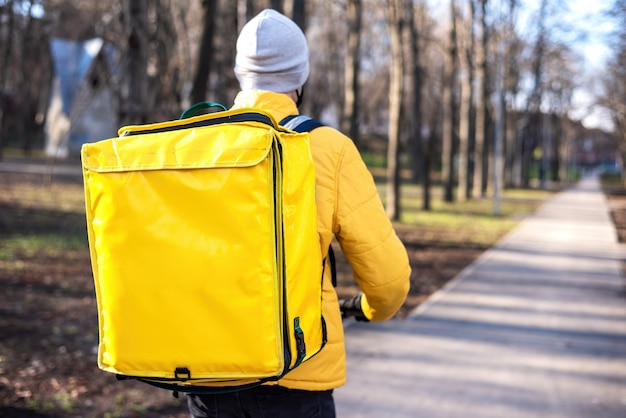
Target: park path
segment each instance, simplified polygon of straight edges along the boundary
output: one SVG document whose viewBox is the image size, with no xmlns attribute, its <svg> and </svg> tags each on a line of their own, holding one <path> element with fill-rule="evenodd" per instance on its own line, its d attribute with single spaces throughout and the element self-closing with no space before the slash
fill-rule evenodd
<svg viewBox="0 0 626 418">
<path fill-rule="evenodd" d="M 348 383 L 335 391 L 338 418 L 370 417 L 445 418 L 463 417 L 626 418 L 626 286 L 620 262 L 626 258 L 626 246 L 618 244 L 605 199 L 596 177 L 587 177 L 572 188 L 557 194 L 495 246 L 404 320 L 394 320 L 383 323 L 349 323 L 346 327 L 346 343 L 348 358 Z"/>
</svg>

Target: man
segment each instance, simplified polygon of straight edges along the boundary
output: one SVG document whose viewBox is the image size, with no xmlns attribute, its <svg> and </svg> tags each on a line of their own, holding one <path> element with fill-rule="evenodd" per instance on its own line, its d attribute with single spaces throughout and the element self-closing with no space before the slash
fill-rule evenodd
<svg viewBox="0 0 626 418">
<path fill-rule="evenodd" d="M 362 291 L 356 298 L 341 302 L 344 315 L 354 315 L 358 320 L 379 321 L 391 318 L 402 305 L 408 292 L 410 271 L 406 250 L 396 235 L 380 201 L 372 177 L 351 140 L 333 128 L 323 126 L 311 131 L 311 144 L 316 174 L 316 199 L 318 214 L 318 234 L 323 257 L 326 257 L 331 240 L 336 237 L 346 258 L 352 266 L 354 279 Z M 336 416 L 332 391 L 345 383 L 346 375 L 345 349 L 340 304 L 331 281 L 330 268 L 325 268 L 323 283 L 323 314 L 327 324 L 328 342 L 321 352 L 292 371 L 279 381 L 252 389 L 217 395 L 190 395 L 187 400 L 193 417 L 255 417 L 324 418 Z M 264 10 L 244 26 L 238 38 L 235 72 L 242 90 L 237 96 L 233 108 L 257 108 L 268 112 L 279 122 L 287 116 L 298 114 L 298 105 L 302 98 L 302 89 L 309 75 L 309 53 L 305 36 L 294 22 L 274 10 Z"/>
</svg>

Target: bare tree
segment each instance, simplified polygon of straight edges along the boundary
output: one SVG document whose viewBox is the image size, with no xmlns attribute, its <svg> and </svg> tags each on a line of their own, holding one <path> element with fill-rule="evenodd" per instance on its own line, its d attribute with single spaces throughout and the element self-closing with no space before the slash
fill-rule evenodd
<svg viewBox="0 0 626 418">
<path fill-rule="evenodd" d="M 147 107 L 148 85 L 147 65 L 148 59 L 148 7 L 147 0 L 127 0 L 125 5 L 128 18 L 126 29 L 126 43 L 124 52 L 126 65 L 122 88 L 120 111 L 120 123 L 123 125 L 147 123 L 149 111 Z"/>
<path fill-rule="evenodd" d="M 206 100 L 207 85 L 214 57 L 213 50 L 213 40 L 215 28 L 215 21 L 217 14 L 217 0 L 202 0 L 203 12 L 203 28 L 201 42 L 198 51 L 198 56 L 196 64 L 196 68 L 191 95 L 192 102 L 196 103 Z"/>
<path fill-rule="evenodd" d="M 327 124 L 340 128 L 342 103 L 342 94 L 344 87 L 343 79 L 345 59 L 345 25 L 337 25 L 336 22 L 344 22 L 346 10 L 339 2 L 321 3 L 313 3 L 316 23 L 308 28 L 306 33 L 310 52 L 311 72 L 305 88 L 305 99 L 302 107 L 302 111 L 316 118 L 322 119 Z"/>
<path fill-rule="evenodd" d="M 254 14 L 253 0 L 237 0 L 237 11 L 238 31 L 240 31 L 247 21 L 253 18 Z"/>
<path fill-rule="evenodd" d="M 530 172 L 533 155 L 539 139 L 540 113 L 540 108 L 543 96 L 544 82 L 543 84 L 545 51 L 547 47 L 548 37 L 546 24 L 548 0 L 541 0 L 539 14 L 537 22 L 538 33 L 533 52 L 532 72 L 533 86 L 526 107 L 524 128 L 525 132 L 522 138 L 522 143 L 521 178 L 523 187 L 529 187 L 530 183 Z"/>
<path fill-rule="evenodd" d="M 516 184 L 521 184 L 518 167 L 521 167 L 521 153 L 517 146 L 518 142 L 516 137 L 518 130 L 518 112 L 514 111 L 518 96 L 520 91 L 521 67 L 521 59 L 524 43 L 519 37 L 515 29 L 516 16 L 518 7 L 518 0 L 509 0 L 505 39 L 504 52 L 504 68 L 505 74 L 504 84 L 506 104 L 505 133 L 505 144 L 504 187 L 510 187 Z"/>
<path fill-rule="evenodd" d="M 424 176 L 428 176 L 430 174 L 424 171 L 424 147 L 422 143 L 422 73 L 420 49 L 420 32 L 418 26 L 419 19 L 418 14 L 422 12 L 422 6 L 421 2 L 410 2 L 407 4 L 408 28 L 407 32 L 408 38 L 407 42 L 408 47 L 407 62 L 409 67 L 407 70 L 407 75 L 410 93 L 410 105 L 407 107 L 410 109 L 409 124 L 411 133 L 409 141 L 409 146 L 413 163 L 412 167 L 413 181 L 419 183 Z"/>
<path fill-rule="evenodd" d="M 505 114 L 506 110 L 504 85 L 505 75 L 504 54 L 505 46 L 504 48 L 506 30 L 501 30 L 497 40 L 496 65 L 495 76 L 496 80 L 495 97 L 495 122 L 494 145 L 493 160 L 492 164 L 493 168 L 493 177 L 492 181 L 493 187 L 493 215 L 497 216 L 501 216 L 501 196 L 503 173 L 503 151 L 505 128 Z M 504 24 L 504 20 L 500 23 Z"/>
<path fill-rule="evenodd" d="M 47 101 L 47 88 L 52 72 L 48 44 L 49 20 L 34 16 L 34 8 L 42 5 L 40 1 L 33 1 L 23 4 L 21 2 L 7 1 L 0 8 L 0 87 L 0 159 L 6 145 L 10 145 L 21 148 L 25 154 L 29 154 L 42 139 L 44 116 L 42 108 Z"/>
<path fill-rule="evenodd" d="M 9 95 L 6 92 L 8 88 L 8 76 L 10 68 L 9 64 L 12 50 L 12 41 L 14 34 L 14 30 L 15 16 L 13 11 L 14 3 L 12 0 L 8 0 L 0 10 L 0 19 L 6 23 L 0 30 L 2 31 L 1 35 L 0 54 L 3 63 L 0 67 L 0 161 L 2 158 L 6 140 L 5 137 L 7 130 L 5 124 L 6 119 L 5 114 L 9 112 L 10 101 Z"/>
<path fill-rule="evenodd" d="M 495 123 L 493 153 L 490 163 L 491 170 L 493 199 L 493 214 L 498 217 L 501 213 L 501 192 L 506 185 L 505 176 L 505 168 L 507 141 L 507 101 L 506 97 L 509 89 L 513 93 L 517 88 L 517 82 L 516 77 L 511 77 L 510 74 L 515 74 L 515 70 L 506 67 L 511 63 L 510 58 L 512 50 L 509 45 L 514 44 L 514 23 L 513 18 L 516 7 L 516 0 L 511 0 L 506 4 L 493 12 L 493 40 L 495 44 L 495 68 L 493 72 L 495 76 L 494 113 Z"/>
<path fill-rule="evenodd" d="M 443 140 L 442 153 L 442 179 L 444 186 L 444 200 L 450 202 L 454 200 L 453 194 L 455 173 L 454 166 L 454 161 L 456 152 L 457 112 L 457 102 L 456 95 L 458 71 L 457 19 L 458 11 L 456 0 L 450 0 L 450 25 L 445 73 L 444 98 Z"/>
<path fill-rule="evenodd" d="M 612 11 L 612 15 L 615 20 L 617 29 L 613 35 L 613 52 L 610 59 L 608 68 L 602 80 L 604 89 L 603 95 L 599 99 L 599 103 L 603 105 L 610 113 L 614 126 L 614 138 L 619 151 L 622 163 L 626 163 L 626 86 L 624 82 L 626 79 L 626 0 L 614 0 Z"/>
<path fill-rule="evenodd" d="M 292 11 L 291 16 L 293 21 L 300 27 L 303 32 L 306 30 L 306 0 L 292 0 Z"/>
<path fill-rule="evenodd" d="M 458 18 L 459 36 L 459 50 L 460 86 L 461 94 L 459 114 L 459 134 L 458 177 L 457 200 L 462 201 L 466 200 L 469 196 L 470 177 L 470 167 L 469 155 L 472 132 L 474 110 L 473 103 L 474 59 L 474 22 L 475 18 L 474 7 L 474 2 L 470 0 L 469 5 L 469 16 L 463 16 L 459 14 Z"/>
<path fill-rule="evenodd" d="M 281 13 L 283 13 L 283 0 L 270 0 L 270 8 L 271 8 Z"/>
<path fill-rule="evenodd" d="M 442 78 L 444 62 L 435 33 L 441 23 L 430 15 L 429 2 L 418 1 L 413 3 L 414 28 L 410 36 L 414 40 L 407 43 L 412 51 L 407 58 L 409 62 L 407 72 L 412 86 L 411 99 L 407 108 L 411 110 L 408 116 L 412 134 L 409 143 L 413 166 L 413 178 L 416 182 L 421 181 L 422 187 L 422 210 L 431 210 L 431 191 L 432 177 L 431 168 L 439 166 L 438 160 L 440 156 L 441 138 L 441 128 L 443 117 L 442 93 L 444 84 Z M 416 175 L 414 171 L 420 171 L 422 175 Z"/>
<path fill-rule="evenodd" d="M 487 56 L 489 44 L 489 30 L 487 22 L 487 6 L 488 0 L 479 0 L 480 9 L 481 42 L 476 45 L 476 72 L 475 76 L 476 94 L 476 119 L 474 146 L 473 171 L 474 178 L 472 183 L 473 189 L 478 191 L 477 196 L 484 197 L 486 193 L 486 180 L 484 164 L 485 146 L 489 119 L 488 106 L 489 90 L 488 85 Z M 475 196 L 473 190 L 469 196 Z"/>
<path fill-rule="evenodd" d="M 346 4 L 348 29 L 347 44 L 347 49 L 345 57 L 344 86 L 344 102 L 341 123 L 341 130 L 347 133 L 358 146 L 359 142 L 358 117 L 359 93 L 360 50 L 360 46 L 362 19 L 362 4 L 361 0 L 347 0 Z"/>
<path fill-rule="evenodd" d="M 400 168 L 399 163 L 403 84 L 404 72 L 404 60 L 402 44 L 404 25 L 404 18 L 407 10 L 405 0 L 388 0 L 387 7 L 392 56 L 392 61 L 389 91 L 389 117 L 387 163 L 387 202 L 386 211 L 390 219 L 398 220 L 400 216 Z"/>
<path fill-rule="evenodd" d="M 418 26 L 424 9 L 421 2 L 413 2 L 409 15 L 408 28 L 408 32 L 409 39 L 407 43 L 409 47 L 407 59 L 410 67 L 407 71 L 411 85 L 410 106 L 408 106 L 411 110 L 409 117 L 410 127 L 411 133 L 409 143 L 409 148 L 411 153 L 412 171 L 413 180 L 417 182 L 422 182 L 423 192 L 423 202 L 429 201 L 430 188 L 426 187 L 429 183 L 426 179 L 430 175 L 424 152 L 424 148 L 422 134 L 422 98 L 423 72 L 421 64 L 421 59 L 420 30 Z"/>
<path fill-rule="evenodd" d="M 582 59 L 576 56 L 569 46 L 563 43 L 552 43 L 548 48 L 545 65 L 545 100 L 549 115 L 546 115 L 546 134 L 542 145 L 543 149 L 542 170 L 545 174 L 543 178 L 544 182 L 549 180 L 556 182 L 560 181 L 561 168 L 564 158 L 563 152 L 564 146 L 564 125 L 568 113 L 572 106 L 573 95 L 577 85 L 577 71 L 574 64 Z"/>
</svg>

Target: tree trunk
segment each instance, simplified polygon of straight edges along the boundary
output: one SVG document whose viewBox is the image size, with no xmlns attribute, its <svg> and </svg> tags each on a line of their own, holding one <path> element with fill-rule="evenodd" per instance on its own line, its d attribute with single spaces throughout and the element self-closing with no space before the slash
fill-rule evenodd
<svg viewBox="0 0 626 418">
<path fill-rule="evenodd" d="M 253 0 L 237 0 L 237 12 L 238 30 L 239 33 L 245 24 L 254 17 L 254 7 Z"/>
<path fill-rule="evenodd" d="M 510 188 L 512 184 L 513 163 L 514 159 L 513 155 L 515 146 L 513 132 L 514 115 L 509 110 L 509 101 L 505 99 L 504 131 L 503 136 L 504 144 L 503 142 L 504 163 L 502 185 L 504 189 Z M 505 96 L 507 92 L 506 87 L 506 81 L 505 84 Z"/>
<path fill-rule="evenodd" d="M 468 159 L 469 137 L 470 111 L 470 84 L 467 74 L 464 74 L 461 81 L 461 97 L 459 113 L 460 115 L 459 123 L 458 150 L 458 167 L 457 171 L 458 175 L 457 184 L 458 184 L 456 194 L 457 201 L 464 201 L 467 199 L 468 187 Z"/>
<path fill-rule="evenodd" d="M 537 134 L 537 127 L 539 123 L 539 116 L 534 112 L 528 115 L 527 124 L 522 132 L 521 145 L 522 152 L 521 167 L 521 186 L 527 189 L 530 185 L 530 174 L 533 157 L 534 146 Z"/>
<path fill-rule="evenodd" d="M 477 64 L 476 57 L 476 27 L 477 23 L 476 0 L 469 0 L 470 6 L 470 23 L 471 27 L 469 31 L 470 41 L 470 49 L 467 58 L 469 70 L 469 111 L 468 138 L 466 163 L 467 165 L 467 184 L 465 194 L 465 199 L 471 199 L 474 180 L 474 166 L 475 168 L 474 158 L 476 135 L 476 102 L 477 98 L 476 85 L 476 68 Z"/>
<path fill-rule="evenodd" d="M 422 111 L 421 107 L 422 99 L 422 76 L 420 46 L 420 36 L 418 28 L 417 15 L 420 11 L 417 5 L 413 4 L 410 11 L 409 16 L 408 28 L 410 33 L 409 46 L 408 50 L 411 55 L 407 57 L 412 69 L 409 73 L 412 89 L 410 98 L 411 104 L 411 113 L 410 117 L 411 127 L 411 134 L 409 144 L 409 148 L 411 153 L 412 171 L 412 177 L 415 183 L 419 183 L 424 177 L 430 175 L 425 169 L 425 164 L 424 149 L 422 135 Z"/>
<path fill-rule="evenodd" d="M 459 59 L 461 97 L 459 115 L 459 144 L 458 167 L 458 186 L 456 195 L 458 201 L 464 201 L 468 198 L 469 180 L 470 176 L 469 167 L 469 145 L 471 133 L 472 116 L 473 112 L 472 105 L 473 60 L 474 56 L 473 51 L 473 37 L 474 15 L 473 6 L 470 6 L 471 12 L 469 17 L 465 19 L 460 15 L 457 17 L 460 24 L 459 43 L 461 45 L 459 49 L 460 54 Z"/>
<path fill-rule="evenodd" d="M 388 19 L 390 30 L 392 61 L 391 68 L 389 97 L 390 101 L 389 108 L 389 123 L 388 130 L 389 140 L 387 154 L 387 204 L 386 211 L 390 219 L 395 220 L 400 219 L 399 190 L 400 177 L 399 156 L 399 147 L 401 127 L 402 96 L 403 84 L 403 54 L 402 49 L 403 15 L 406 10 L 402 6 L 404 0 L 388 0 Z"/>
<path fill-rule="evenodd" d="M 535 60 L 532 64 L 533 78 L 533 88 L 527 104 L 527 122 L 526 131 L 527 135 L 523 138 L 524 142 L 523 147 L 524 152 L 522 156 L 522 185 L 526 188 L 530 186 L 530 174 L 534 151 L 540 136 L 540 107 L 543 96 L 543 84 L 544 62 L 546 52 L 547 34 L 547 30 L 545 24 L 547 4 L 547 0 L 541 0 L 540 7 L 539 19 L 537 23 L 538 27 L 538 35 L 533 54 Z"/>
<path fill-rule="evenodd" d="M 458 56 L 456 19 L 457 13 L 457 8 L 455 0 L 450 0 L 450 16 L 451 28 L 449 34 L 449 48 L 446 61 L 446 68 L 443 107 L 444 111 L 443 130 L 442 161 L 442 180 L 444 184 L 444 201 L 449 202 L 453 202 L 454 174 L 455 141 L 456 113 L 456 106 L 455 89 L 458 72 Z"/>
<path fill-rule="evenodd" d="M 561 180 L 560 176 L 561 172 L 560 168 L 562 163 L 560 150 L 563 147 L 561 146 L 563 134 L 563 118 L 556 113 L 552 115 L 552 144 L 550 166 L 550 180 L 554 182 L 558 182 Z"/>
<path fill-rule="evenodd" d="M 476 123 L 474 147 L 474 163 L 473 172 L 474 178 L 472 184 L 477 196 L 481 197 L 485 197 L 484 162 L 484 154 L 485 140 L 487 136 L 488 120 L 488 114 L 487 110 L 488 100 L 487 73 L 487 62 L 486 57 L 489 38 L 486 16 L 487 10 L 487 0 L 480 0 L 481 43 L 477 45 L 476 52 L 477 57 L 476 80 L 477 99 L 476 108 Z M 470 195 L 474 195 L 473 191 Z"/>
<path fill-rule="evenodd" d="M 147 123 L 150 109 L 147 108 L 148 85 L 147 65 L 148 33 L 148 7 L 147 0 L 127 0 L 129 21 L 126 56 L 127 60 L 127 70 L 122 95 L 121 115 L 120 120 L 122 125 Z"/>
<path fill-rule="evenodd" d="M 435 158 L 435 146 L 436 136 L 434 128 L 426 139 L 425 148 L 424 169 L 425 176 L 423 176 L 422 181 L 423 192 L 422 197 L 423 201 L 422 206 L 422 210 L 427 211 L 431 210 L 431 182 L 430 170 Z"/>
<path fill-rule="evenodd" d="M 7 15 L 5 20 L 5 16 L 0 15 L 6 25 L 5 30 L 7 34 L 7 37 L 1 46 L 0 56 L 2 59 L 2 64 L 0 64 L 0 161 L 3 157 L 3 150 L 6 145 L 5 132 L 5 109 L 8 105 L 8 95 L 6 100 L 5 97 L 5 91 L 7 87 L 8 72 L 10 68 L 8 64 L 11 57 L 11 46 L 13 37 L 14 19 L 14 0 L 7 0 L 4 9 Z"/>
<path fill-rule="evenodd" d="M 192 103 L 198 103 L 206 100 L 207 86 L 213 61 L 213 39 L 215 27 L 215 17 L 217 13 L 217 0 L 203 0 L 202 4 L 204 9 L 203 20 L 203 31 L 200 45 L 198 51 L 198 58 L 191 95 Z"/>
<path fill-rule="evenodd" d="M 26 27 L 24 29 L 23 35 L 21 43 L 23 48 L 22 55 L 22 68 L 24 67 L 24 63 L 32 62 L 32 54 L 37 53 L 35 42 L 39 42 L 39 39 L 33 39 L 33 37 L 37 35 L 34 32 L 34 23 L 35 19 L 32 16 L 32 14 L 34 3 L 30 3 L 28 11 L 26 15 L 27 19 Z M 22 114 L 24 115 L 21 125 L 22 132 L 26 132 L 26 134 L 20 137 L 22 150 L 25 155 L 30 155 L 33 145 L 34 138 L 32 132 L 29 132 L 28 125 L 32 120 L 29 114 L 28 107 L 31 104 L 24 100 L 21 103 Z M 18 83 L 18 91 L 23 92 L 28 91 L 28 84 L 32 81 L 26 77 L 22 77 Z"/>
<path fill-rule="evenodd" d="M 359 91 L 358 77 L 360 69 L 360 45 L 362 21 L 362 4 L 361 0 L 347 0 L 348 43 L 345 59 L 345 79 L 344 102 L 341 125 L 342 131 L 349 135 L 356 145 L 359 146 L 358 115 Z"/>
<path fill-rule="evenodd" d="M 498 50 L 496 58 L 496 95 L 495 120 L 496 118 L 494 140 L 493 165 L 493 216 L 501 216 L 501 190 L 503 175 L 503 163 L 504 155 L 503 150 L 505 127 L 505 112 L 504 71 L 504 49 L 503 40 L 499 38 Z"/>
<path fill-rule="evenodd" d="M 559 159 L 562 162 L 559 166 L 559 173 L 558 178 L 560 182 L 566 182 L 569 180 L 567 171 L 570 160 L 570 156 L 568 150 L 571 137 L 570 130 L 570 125 L 567 120 L 568 119 L 563 119 L 560 124 L 561 130 L 562 139 L 560 142 L 558 151 Z"/>
<path fill-rule="evenodd" d="M 293 0 L 292 7 L 292 19 L 300 28 L 304 33 L 306 29 L 306 4 L 305 0 Z"/>
<path fill-rule="evenodd" d="M 270 8 L 271 8 L 281 13 L 283 13 L 283 0 L 270 0 Z"/>
<path fill-rule="evenodd" d="M 518 5 L 517 0 L 510 0 L 507 8 L 508 20 L 506 24 L 505 40 L 505 56 L 504 61 L 505 69 L 505 73 L 504 87 L 507 98 L 505 104 L 505 143 L 504 185 L 505 189 L 515 184 L 515 169 L 518 164 L 517 138 L 518 120 L 519 122 L 518 113 L 511 110 L 515 108 L 519 83 L 518 68 L 520 60 L 517 52 L 519 43 L 517 39 L 515 28 L 516 20 L 515 18 Z"/>
</svg>

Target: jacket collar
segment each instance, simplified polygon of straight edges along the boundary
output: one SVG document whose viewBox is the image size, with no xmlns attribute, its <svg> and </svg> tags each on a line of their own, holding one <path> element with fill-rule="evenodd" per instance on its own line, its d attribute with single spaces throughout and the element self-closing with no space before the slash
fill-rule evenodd
<svg viewBox="0 0 626 418">
<path fill-rule="evenodd" d="M 291 98 L 284 94 L 261 90 L 243 90 L 238 93 L 234 102 L 233 109 L 253 108 L 262 110 L 271 114 L 278 123 L 287 116 L 299 114 L 298 108 Z"/>
</svg>

